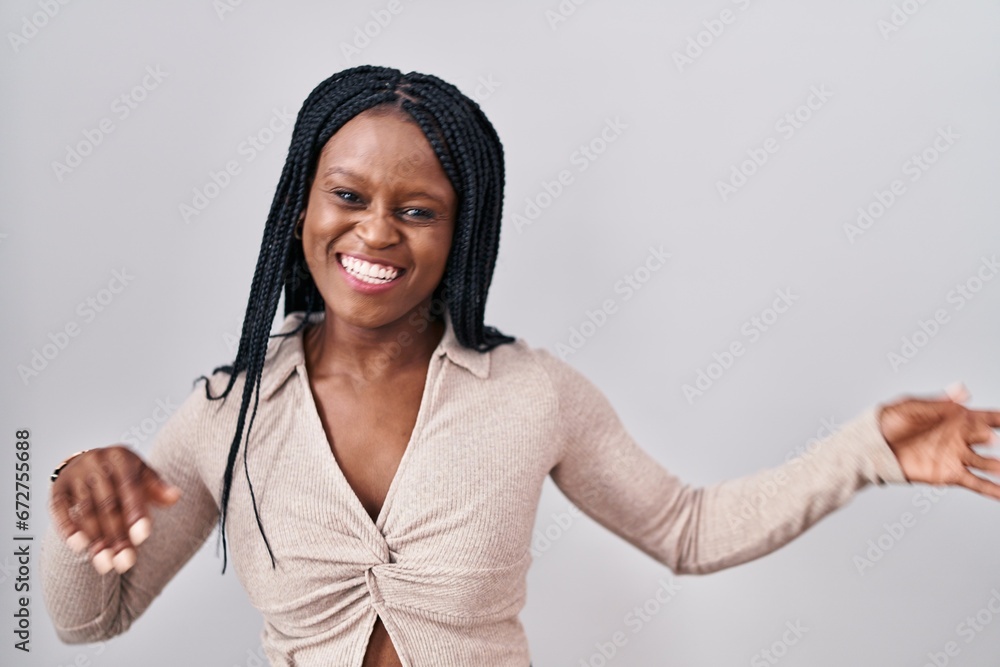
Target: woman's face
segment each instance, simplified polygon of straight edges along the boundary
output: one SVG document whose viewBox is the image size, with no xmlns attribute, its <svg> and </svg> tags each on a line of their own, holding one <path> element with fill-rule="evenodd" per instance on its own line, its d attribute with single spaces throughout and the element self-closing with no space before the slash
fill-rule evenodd
<svg viewBox="0 0 1000 667">
<path fill-rule="evenodd" d="M 327 315 L 362 328 L 377 328 L 403 320 L 418 307 L 427 305 L 444 272 L 451 245 L 458 199 L 430 144 L 418 126 L 397 113 L 365 111 L 353 118 L 332 136 L 321 152 L 304 216 L 302 240 L 306 263 L 326 304 Z"/>
</svg>

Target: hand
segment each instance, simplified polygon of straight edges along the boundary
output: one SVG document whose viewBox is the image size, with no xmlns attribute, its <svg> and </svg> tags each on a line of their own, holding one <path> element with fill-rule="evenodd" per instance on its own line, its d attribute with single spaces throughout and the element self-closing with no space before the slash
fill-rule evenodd
<svg viewBox="0 0 1000 667">
<path fill-rule="evenodd" d="M 123 446 L 111 446 L 85 452 L 73 458 L 61 471 L 52 486 L 50 500 L 50 511 L 58 531 L 72 549 L 79 554 L 88 549 L 95 569 L 103 575 L 113 569 L 123 574 L 134 565 L 136 560 L 135 548 L 149 536 L 152 524 L 145 508 L 150 502 L 164 507 L 172 505 L 180 498 L 180 489 L 166 483 L 131 450 Z"/>
<path fill-rule="evenodd" d="M 992 430 L 1000 427 L 1000 410 L 972 410 L 960 405 L 970 397 L 962 385 L 952 385 L 944 397 L 936 399 L 905 398 L 895 403 L 881 407 L 878 413 L 879 424 L 883 436 L 896 456 L 908 481 L 939 485 L 960 485 L 986 496 L 1000 500 L 1000 485 L 973 474 L 968 468 L 973 468 L 995 475 L 1000 475 L 1000 459 L 982 456 L 972 450 L 972 445 L 997 444 L 1000 440 Z"/>
</svg>

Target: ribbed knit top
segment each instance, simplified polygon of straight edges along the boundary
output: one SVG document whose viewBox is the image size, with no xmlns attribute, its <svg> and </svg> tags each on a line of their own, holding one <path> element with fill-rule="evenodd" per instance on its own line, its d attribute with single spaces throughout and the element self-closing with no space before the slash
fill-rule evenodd
<svg viewBox="0 0 1000 667">
<path fill-rule="evenodd" d="M 264 614 L 263 647 L 273 666 L 360 666 L 376 616 L 380 616 L 405 667 L 527 667 L 531 657 L 518 615 L 524 604 L 532 535 L 542 486 L 547 475 L 586 514 L 678 574 L 711 572 L 751 560 L 781 547 L 868 484 L 907 482 L 879 429 L 872 405 L 800 457 L 741 478 L 698 488 L 683 483 L 633 441 L 605 396 L 573 366 L 521 339 L 483 353 L 459 345 L 450 321 L 430 361 L 415 427 L 377 520 L 373 522 L 334 459 L 309 387 L 301 333 L 270 340 L 247 458 L 260 515 L 278 564 L 274 570 L 257 526 L 240 454 L 233 481 L 226 528 L 231 562 L 251 601 Z M 205 541 L 218 523 L 223 471 L 235 427 L 244 374 L 225 401 L 209 401 L 200 383 L 164 425 L 149 452 L 148 463 L 184 493 L 171 509 L 152 508 L 153 534 L 138 549 L 137 564 L 126 574 L 97 575 L 86 554 L 75 555 L 50 528 L 43 544 L 41 567 L 47 605 L 60 638 L 70 643 L 103 640 L 126 630 Z M 748 511 L 746 501 L 775 482 L 781 487 L 760 511 Z M 289 314 L 281 332 L 295 328 L 304 313 Z M 211 378 L 215 396 L 228 378 L 220 373 Z"/>
</svg>

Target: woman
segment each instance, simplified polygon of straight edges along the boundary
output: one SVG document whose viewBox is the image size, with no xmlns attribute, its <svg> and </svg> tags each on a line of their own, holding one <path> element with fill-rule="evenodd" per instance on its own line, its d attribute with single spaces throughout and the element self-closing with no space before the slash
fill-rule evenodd
<svg viewBox="0 0 1000 667">
<path fill-rule="evenodd" d="M 548 475 L 582 511 L 678 573 L 706 573 L 752 560 L 783 545 L 870 483 L 958 484 L 1000 500 L 1000 486 L 970 473 L 969 467 L 1000 474 L 1000 461 L 975 454 L 969 445 L 994 441 L 1000 412 L 963 408 L 960 395 L 933 400 L 908 399 L 867 409 L 808 454 L 775 469 L 701 489 L 685 486 L 634 443 L 597 387 L 556 357 L 482 324 L 497 251 L 504 180 L 502 146 L 477 104 L 434 76 L 361 66 L 335 75 L 315 88 L 298 115 L 289 153 L 268 218 L 236 361 L 207 377 L 164 426 L 146 463 L 122 446 L 73 455 L 54 475 L 51 503 L 54 528 L 46 538 L 43 566 L 48 607 L 64 642 L 94 641 L 123 632 L 207 538 L 218 520 L 226 568 L 229 542 L 238 576 L 265 619 L 263 646 L 274 665 L 528 665 L 528 646 L 517 614 L 524 604 L 531 535 L 543 481 Z M 740 510 L 762 483 L 777 479 L 782 490 L 762 512 Z M 282 290 L 285 295 L 285 325 L 269 343 L 269 332 Z"/>
</svg>

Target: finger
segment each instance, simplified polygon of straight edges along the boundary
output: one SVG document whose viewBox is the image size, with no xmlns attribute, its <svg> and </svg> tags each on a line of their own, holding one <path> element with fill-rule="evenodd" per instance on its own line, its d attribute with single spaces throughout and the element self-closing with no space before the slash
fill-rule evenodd
<svg viewBox="0 0 1000 667">
<path fill-rule="evenodd" d="M 102 538 L 102 531 L 96 516 L 89 486 L 83 477 L 76 477 L 71 484 L 70 503 L 68 510 L 69 516 L 83 536 L 85 547 L 89 547 Z"/>
<path fill-rule="evenodd" d="M 992 428 L 1000 428 L 1000 411 L 990 410 L 970 410 L 970 412 L 973 416 Z"/>
<path fill-rule="evenodd" d="M 979 442 L 970 443 L 970 446 L 981 447 L 997 447 L 1000 443 L 1000 437 L 995 431 L 995 430 L 987 426 L 985 432 L 985 437 L 980 436 L 976 438 Z"/>
<path fill-rule="evenodd" d="M 957 403 L 966 403 L 971 397 L 965 385 L 960 380 L 952 383 L 945 388 L 945 392 L 951 400 Z"/>
<path fill-rule="evenodd" d="M 961 473 L 956 483 L 980 494 L 1000 500 L 1000 485 L 984 479 L 966 470 L 962 475 Z"/>
<path fill-rule="evenodd" d="M 996 475 L 1000 475 L 1000 459 L 982 456 L 970 450 L 968 454 L 965 458 L 965 464 L 988 473 Z"/>
<path fill-rule="evenodd" d="M 57 531 L 75 553 L 82 553 L 86 548 L 89 541 L 70 516 L 70 508 L 71 504 L 70 497 L 65 493 L 57 492 L 52 497 L 50 503 L 50 512 L 53 518 Z"/>
<path fill-rule="evenodd" d="M 966 441 L 969 445 L 974 445 L 995 444 L 995 440 L 996 436 L 991 427 L 978 418 L 971 412 L 969 412 L 967 418 L 963 434 Z"/>
<path fill-rule="evenodd" d="M 135 562 L 134 553 L 126 534 L 121 507 L 121 502 L 114 484 L 114 470 L 110 463 L 104 460 L 99 471 L 92 471 L 88 476 L 88 484 L 91 489 L 98 522 L 102 530 L 103 542 L 95 547 L 100 549 L 94 559 L 94 566 L 102 574 L 108 572 L 112 567 L 121 572 L 129 568 Z"/>
<path fill-rule="evenodd" d="M 140 478 L 142 487 L 145 491 L 147 496 L 151 501 L 163 506 L 170 506 L 177 502 L 181 496 L 181 489 L 166 482 L 151 468 L 147 466 L 143 466 Z"/>
<path fill-rule="evenodd" d="M 115 473 L 115 478 L 124 524 L 127 528 L 129 540 L 133 546 L 138 546 L 147 538 L 150 532 L 150 521 L 146 512 L 146 501 L 141 484 L 141 472 L 143 464 L 134 457 L 129 457 L 119 451 L 112 451 L 108 456 Z"/>
</svg>

